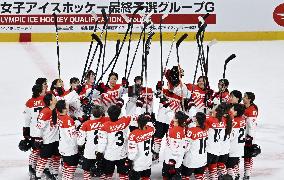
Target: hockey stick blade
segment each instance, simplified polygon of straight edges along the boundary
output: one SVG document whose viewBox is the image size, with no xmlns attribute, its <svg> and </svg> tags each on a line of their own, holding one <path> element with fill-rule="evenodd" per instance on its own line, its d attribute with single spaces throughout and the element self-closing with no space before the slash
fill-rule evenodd
<svg viewBox="0 0 284 180">
<path fill-rule="evenodd" d="M 218 43 L 219 42 L 215 39 L 213 39 L 210 43 L 209 41 L 208 47 L 210 47 Z"/>
<path fill-rule="evenodd" d="M 92 38 L 96 40 L 99 45 L 102 46 L 103 45 L 101 40 L 98 36 L 98 34 L 97 36 L 94 32 L 92 35 Z"/>
<path fill-rule="evenodd" d="M 163 14 L 161 19 L 164 20 L 167 16 L 168 18 L 168 14 Z"/>
<path fill-rule="evenodd" d="M 225 65 L 229 63 L 228 62 L 234 59 L 235 57 L 236 59 L 236 55 L 234 54 L 230 55 L 225 61 Z"/>
<path fill-rule="evenodd" d="M 121 14 L 122 18 L 124 19 L 126 23 L 130 23 L 130 19 L 128 18 L 129 17 L 124 14 Z"/>
<path fill-rule="evenodd" d="M 98 21 L 98 17 L 96 13 L 93 11 L 92 10 L 91 14 L 93 18 L 94 18 L 96 22 Z"/>
<path fill-rule="evenodd" d="M 136 10 L 134 11 L 133 15 L 137 14 L 139 10 L 140 11 L 144 9 L 144 6 L 138 6 Z"/>
<path fill-rule="evenodd" d="M 182 41 L 183 42 L 188 36 L 188 34 L 186 33 L 184 34 L 183 34 L 177 42 L 176 45 L 176 47 L 179 47 Z"/>
</svg>

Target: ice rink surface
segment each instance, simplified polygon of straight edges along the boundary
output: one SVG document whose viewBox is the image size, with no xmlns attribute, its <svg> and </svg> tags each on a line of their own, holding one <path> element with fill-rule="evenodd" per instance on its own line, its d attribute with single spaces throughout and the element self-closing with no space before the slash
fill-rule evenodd
<svg viewBox="0 0 284 180">
<path fill-rule="evenodd" d="M 284 121 L 282 115 L 284 107 L 284 82 L 283 78 L 284 62 L 283 54 L 284 50 L 284 41 L 259 41 L 257 42 L 219 42 L 210 49 L 209 60 L 209 79 L 211 88 L 216 89 L 218 80 L 222 77 L 223 68 L 223 64 L 226 58 L 232 54 L 236 54 L 238 57 L 228 64 L 226 75 L 230 82 L 229 90 L 237 89 L 243 92 L 250 91 L 255 92 L 256 96 L 255 102 L 259 108 L 259 113 L 257 135 L 257 143 L 262 147 L 262 154 L 255 158 L 252 179 L 261 180 L 268 179 L 279 180 L 283 179 L 284 171 Z M 24 109 L 25 102 L 31 97 L 31 89 L 37 77 L 47 77 L 49 84 L 57 77 L 57 66 L 56 43 L 30 43 L 26 44 L 14 43 L 0 43 L 0 82 L 1 86 L 0 91 L 1 96 L 0 100 L 1 104 L 0 133 L 0 179 L 11 180 L 28 180 L 28 153 L 22 152 L 18 149 L 18 143 L 21 138 L 23 121 L 22 113 Z M 84 65 L 89 47 L 89 43 L 60 43 L 60 54 L 62 78 L 65 83 L 65 87 L 69 89 L 69 79 L 74 76 L 81 78 Z M 197 46 L 195 42 L 184 42 L 180 47 L 180 59 L 182 68 L 185 70 L 185 76 L 182 81 L 192 83 L 197 55 Z M 150 54 L 148 60 L 148 85 L 154 88 L 160 76 L 160 51 L 159 42 L 153 42 L 150 50 Z M 126 42 L 118 60 L 115 70 L 120 75 L 119 79 L 123 78 L 125 66 L 127 44 Z M 141 68 L 141 50 L 139 50 L 129 80 L 131 85 L 135 76 L 140 74 Z M 115 54 L 115 42 L 107 42 L 106 51 L 106 66 Z M 152 168 L 152 179 L 157 180 L 161 179 L 161 163 Z M 163 42 L 164 62 L 167 57 L 171 42 Z M 169 66 L 176 65 L 176 54 L 174 47 L 170 57 Z M 137 42 L 133 42 L 130 55 L 131 61 Z M 82 174 L 79 170 L 76 175 L 77 179 L 82 179 Z M 97 59 L 96 55 L 92 68 L 94 70 Z"/>
</svg>

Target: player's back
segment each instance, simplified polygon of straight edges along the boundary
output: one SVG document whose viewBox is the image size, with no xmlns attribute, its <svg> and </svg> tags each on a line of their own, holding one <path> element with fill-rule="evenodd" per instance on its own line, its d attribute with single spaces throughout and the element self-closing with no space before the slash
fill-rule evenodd
<svg viewBox="0 0 284 180">
<path fill-rule="evenodd" d="M 25 118 L 25 127 L 30 127 L 30 135 L 33 137 L 37 136 L 36 135 L 36 128 L 37 120 L 39 113 L 43 108 L 44 107 L 43 96 L 38 96 L 40 97 L 34 98 L 29 99 L 26 103 L 26 107 L 24 112 Z"/>
<path fill-rule="evenodd" d="M 150 168 L 152 163 L 152 150 L 151 152 L 152 136 L 153 136 L 155 131 L 153 127 L 147 125 L 145 130 L 137 129 L 130 133 L 129 136 L 129 144 L 128 148 L 129 156 L 128 154 L 129 159 L 133 160 L 134 164 L 133 169 L 136 171 L 141 171 L 146 170 Z"/>
<path fill-rule="evenodd" d="M 125 116 L 127 117 L 122 117 L 118 120 L 114 122 L 110 121 L 104 123 L 99 132 L 99 142 L 98 151 L 100 152 L 104 152 L 104 158 L 111 161 L 118 160 L 122 159 L 127 157 L 127 139 L 128 127 L 131 121 L 131 116 Z"/>
<path fill-rule="evenodd" d="M 207 161 L 207 156 L 206 145 L 208 138 L 208 131 L 209 130 L 205 129 L 204 130 L 199 127 L 193 127 L 188 129 L 186 135 L 188 144 L 187 145 L 187 151 L 185 155 L 183 163 L 186 167 L 191 168 L 198 168 L 206 165 Z"/>
<path fill-rule="evenodd" d="M 238 117 L 235 117 L 233 120 L 233 124 L 231 136 L 230 147 L 230 157 L 239 157 L 243 156 L 244 152 L 243 148 L 244 148 L 245 139 L 245 135 L 246 123 L 245 118 L 242 116 Z"/>
</svg>

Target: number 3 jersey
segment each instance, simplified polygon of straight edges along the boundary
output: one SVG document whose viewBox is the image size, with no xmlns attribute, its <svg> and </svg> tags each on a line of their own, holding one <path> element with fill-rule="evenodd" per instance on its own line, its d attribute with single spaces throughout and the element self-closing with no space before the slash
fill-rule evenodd
<svg viewBox="0 0 284 180">
<path fill-rule="evenodd" d="M 187 150 L 184 157 L 183 164 L 185 166 L 188 168 L 197 168 L 205 166 L 207 163 L 207 159 L 206 144 L 208 137 L 208 133 L 207 129 L 205 130 L 204 130 L 199 127 L 192 127 L 187 130 L 186 136 L 187 146 Z"/>
<path fill-rule="evenodd" d="M 24 127 L 30 127 L 30 136 L 35 137 L 36 137 L 37 133 L 36 132 L 37 129 L 36 128 L 37 120 L 40 110 L 44 107 L 43 96 L 39 96 L 41 97 L 33 98 L 29 99 L 26 103 L 26 106 L 24 112 L 23 111 L 24 117 Z"/>
<path fill-rule="evenodd" d="M 104 123 L 110 120 L 109 119 L 108 117 L 102 117 L 100 118 L 87 120 L 87 121 L 83 123 L 79 131 L 79 134 L 77 143 L 81 146 L 85 144 L 84 155 L 85 158 L 90 159 L 96 159 L 96 157 L 95 153 L 98 149 L 98 132 L 101 128 L 103 124 Z"/>
<path fill-rule="evenodd" d="M 132 117 L 130 116 L 124 116 L 115 121 L 116 122 L 109 121 L 103 124 L 100 130 L 99 131 L 98 148 L 98 152 L 103 153 L 104 153 L 104 159 L 112 161 L 119 160 L 123 159 L 127 157 L 127 139 L 128 127 L 131 121 Z"/>
<path fill-rule="evenodd" d="M 137 129 L 135 130 L 129 134 L 128 143 L 128 158 L 133 161 L 133 169 L 136 171 L 141 171 L 146 170 L 151 168 L 152 160 L 152 150 L 151 152 L 152 137 L 155 131 L 155 130 L 152 123 L 147 123 L 146 128 L 145 130 Z"/>
<path fill-rule="evenodd" d="M 233 126 L 231 136 L 230 145 L 230 149 L 229 156 L 232 157 L 240 157 L 244 155 L 244 148 L 245 138 L 246 122 L 244 117 L 242 116 L 240 117 L 235 117 L 233 120 Z"/>
</svg>

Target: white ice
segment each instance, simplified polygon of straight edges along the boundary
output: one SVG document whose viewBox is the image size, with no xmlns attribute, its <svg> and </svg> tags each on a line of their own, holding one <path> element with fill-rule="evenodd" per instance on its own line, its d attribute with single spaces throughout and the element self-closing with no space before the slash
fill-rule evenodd
<svg viewBox="0 0 284 180">
<path fill-rule="evenodd" d="M 229 90 L 239 89 L 243 92 L 248 91 L 255 92 L 256 96 L 255 102 L 259 108 L 257 143 L 262 147 L 262 154 L 255 158 L 252 179 L 262 180 L 267 179 L 283 179 L 284 169 L 284 123 L 282 117 L 282 111 L 284 108 L 283 94 L 284 88 L 283 72 L 284 68 L 283 56 L 284 46 L 284 41 L 262 41 L 258 42 L 220 42 L 211 47 L 209 57 L 209 79 L 212 88 L 216 89 L 218 80 L 222 77 L 223 63 L 228 56 L 235 53 L 238 57 L 229 63 L 226 74 L 230 82 Z M 22 152 L 17 148 L 21 135 L 23 122 L 23 118 L 22 114 L 26 100 L 31 97 L 31 88 L 37 77 L 47 77 L 50 84 L 53 79 L 58 77 L 57 68 L 56 43 L 31 43 L 27 44 L 13 43 L 0 43 L 0 82 L 1 86 L 0 91 L 1 96 L 0 100 L 1 104 L 0 146 L 0 179 L 11 180 L 21 180 L 28 179 L 28 153 Z M 89 47 L 89 43 L 60 43 L 60 54 L 62 78 L 65 83 L 65 87 L 69 87 L 68 80 L 73 76 L 81 78 L 84 65 Z M 181 65 L 185 70 L 184 82 L 192 82 L 197 56 L 197 48 L 195 42 L 184 42 L 180 47 L 180 59 Z M 148 85 L 154 88 L 160 76 L 160 53 L 159 42 L 153 42 L 148 59 Z M 126 57 L 127 43 L 125 43 L 116 67 L 115 71 L 119 73 L 121 79 L 124 75 L 125 63 Z M 141 49 L 140 49 L 130 77 L 130 83 L 133 83 L 133 77 L 140 74 L 141 68 Z M 115 54 L 115 42 L 107 42 L 106 53 L 106 66 Z M 153 167 L 152 174 L 152 179 L 161 179 L 161 163 L 157 166 Z M 164 62 L 169 51 L 170 42 L 163 42 Z M 175 47 L 170 58 L 169 67 L 176 64 Z M 137 42 L 132 42 L 130 57 L 132 56 Z M 76 176 L 81 180 L 82 175 L 80 171 Z M 96 63 L 97 55 L 92 67 L 94 69 Z"/>
</svg>

